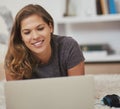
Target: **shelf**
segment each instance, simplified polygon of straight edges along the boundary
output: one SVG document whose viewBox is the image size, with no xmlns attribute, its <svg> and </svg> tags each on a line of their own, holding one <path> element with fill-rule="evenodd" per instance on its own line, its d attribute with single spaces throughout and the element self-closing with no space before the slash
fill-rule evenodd
<svg viewBox="0 0 120 109">
<path fill-rule="evenodd" d="M 100 15 L 98 16 L 94 15 L 96 16 L 84 17 L 79 17 L 81 16 L 77 17 L 74 16 L 61 18 L 60 19 L 56 19 L 56 23 L 59 24 L 65 24 L 69 23 L 67 24 L 78 23 L 85 23 L 98 22 L 107 22 L 116 21 L 120 21 L 120 14 L 114 14 L 110 15 Z"/>
<path fill-rule="evenodd" d="M 102 63 L 107 62 L 119 62 L 120 64 L 120 55 L 119 54 L 116 54 L 112 55 L 106 55 L 102 56 L 104 55 L 100 56 L 100 55 L 95 56 L 85 55 L 85 62 L 104 62 Z"/>
</svg>

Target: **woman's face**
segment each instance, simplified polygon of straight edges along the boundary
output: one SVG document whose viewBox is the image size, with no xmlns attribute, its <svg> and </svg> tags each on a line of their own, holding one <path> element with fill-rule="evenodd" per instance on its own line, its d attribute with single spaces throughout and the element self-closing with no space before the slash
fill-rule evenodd
<svg viewBox="0 0 120 109">
<path fill-rule="evenodd" d="M 21 25 L 21 33 L 22 39 L 27 47 L 34 53 L 37 55 L 39 55 L 43 53 L 47 52 L 48 49 L 50 49 L 50 45 L 51 33 L 53 32 L 53 28 L 51 24 L 49 25 L 42 19 L 43 18 L 37 15 L 33 15 L 29 17 L 22 20 Z"/>
</svg>

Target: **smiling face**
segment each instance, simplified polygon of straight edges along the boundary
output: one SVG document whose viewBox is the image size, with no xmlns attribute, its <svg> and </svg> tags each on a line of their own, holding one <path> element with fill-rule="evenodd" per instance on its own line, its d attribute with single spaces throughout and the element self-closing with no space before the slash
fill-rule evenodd
<svg viewBox="0 0 120 109">
<path fill-rule="evenodd" d="M 21 33 L 22 39 L 25 44 L 35 55 L 39 55 L 47 53 L 47 52 L 51 47 L 50 43 L 51 37 L 51 33 L 53 32 L 53 28 L 51 24 L 48 25 L 43 19 L 43 18 L 35 14 L 33 15 L 28 17 L 22 20 L 21 25 Z"/>
</svg>

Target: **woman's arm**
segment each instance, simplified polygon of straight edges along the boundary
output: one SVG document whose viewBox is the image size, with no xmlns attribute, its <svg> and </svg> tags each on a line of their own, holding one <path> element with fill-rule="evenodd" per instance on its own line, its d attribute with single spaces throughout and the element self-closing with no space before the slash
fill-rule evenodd
<svg viewBox="0 0 120 109">
<path fill-rule="evenodd" d="M 6 80 L 9 81 L 14 80 L 10 75 L 6 74 Z"/>
<path fill-rule="evenodd" d="M 81 62 L 77 65 L 69 69 L 68 70 L 68 76 L 73 76 L 80 75 L 84 75 L 85 74 L 84 67 L 84 61 Z"/>
</svg>

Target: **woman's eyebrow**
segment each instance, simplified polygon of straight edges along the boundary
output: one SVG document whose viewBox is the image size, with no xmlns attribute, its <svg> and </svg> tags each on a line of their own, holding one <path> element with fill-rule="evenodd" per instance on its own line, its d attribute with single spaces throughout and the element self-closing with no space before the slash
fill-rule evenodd
<svg viewBox="0 0 120 109">
<path fill-rule="evenodd" d="M 21 32 L 28 31 L 31 29 L 22 29 Z"/>
<path fill-rule="evenodd" d="M 46 25 L 44 24 L 40 24 L 36 27 L 40 27 Z"/>
</svg>

